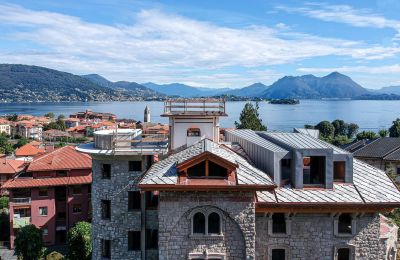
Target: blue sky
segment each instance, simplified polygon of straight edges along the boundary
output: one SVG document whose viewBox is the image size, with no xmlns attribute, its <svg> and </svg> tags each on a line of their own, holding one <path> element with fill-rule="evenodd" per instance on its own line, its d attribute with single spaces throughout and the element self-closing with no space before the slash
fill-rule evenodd
<svg viewBox="0 0 400 260">
<path fill-rule="evenodd" d="M 193 1 L 141 1 L 83 0 L 55 1 L 51 0 L 33 1 L 16 1 L 0 1 L 0 62 L 39 65 L 78 74 L 98 73 L 113 81 L 122 80 L 163 83 L 179 82 L 202 87 L 241 87 L 257 82 L 271 84 L 282 76 L 310 74 L 322 76 L 335 70 L 350 76 L 364 87 L 375 88 L 392 85 L 400 85 L 400 0 L 356 1 L 240 1 L 201 0 Z"/>
</svg>

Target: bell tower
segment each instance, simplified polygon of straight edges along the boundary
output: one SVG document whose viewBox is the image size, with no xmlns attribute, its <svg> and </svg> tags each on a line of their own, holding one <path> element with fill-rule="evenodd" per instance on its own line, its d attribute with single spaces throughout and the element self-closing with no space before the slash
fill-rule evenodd
<svg viewBox="0 0 400 260">
<path fill-rule="evenodd" d="M 202 139 L 207 138 L 215 142 L 219 142 L 219 117 L 228 115 L 225 112 L 225 101 L 220 99 L 207 99 L 173 99 L 165 101 L 164 106 L 164 112 L 161 116 L 169 118 L 169 147 L 170 151 L 189 146 Z"/>
<path fill-rule="evenodd" d="M 146 105 L 144 112 L 144 122 L 146 123 L 150 123 L 151 121 L 151 116 L 150 112 L 151 112 L 149 107 L 147 106 Z"/>
</svg>

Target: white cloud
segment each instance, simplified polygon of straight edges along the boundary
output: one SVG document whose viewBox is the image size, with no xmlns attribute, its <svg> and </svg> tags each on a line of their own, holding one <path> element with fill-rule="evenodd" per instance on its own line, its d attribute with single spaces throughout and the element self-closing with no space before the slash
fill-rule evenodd
<svg viewBox="0 0 400 260">
<path fill-rule="evenodd" d="M 380 74 L 391 74 L 400 73 L 400 65 L 398 64 L 393 64 L 395 65 L 377 66 L 355 66 L 351 67 L 349 66 L 337 67 L 323 68 L 317 67 L 319 68 L 314 68 L 308 67 L 298 68 L 297 71 L 305 73 L 329 73 L 333 71 L 336 71 L 344 73 L 359 73 Z"/>
<path fill-rule="evenodd" d="M 299 13 L 312 18 L 318 19 L 323 21 L 332 22 L 343 23 L 357 27 L 386 28 L 390 28 L 394 29 L 397 33 L 394 39 L 400 36 L 400 20 L 389 19 L 379 14 L 377 14 L 367 9 L 355 9 L 348 5 L 332 5 L 321 3 L 309 3 L 304 6 L 298 7 L 277 6 L 277 9 L 291 13 Z"/>
<path fill-rule="evenodd" d="M 274 65 L 291 63 L 315 57 L 334 55 L 363 60 L 380 59 L 393 56 L 400 52 L 399 47 L 385 47 L 378 45 L 370 45 L 360 42 L 320 37 L 291 31 L 284 24 L 271 28 L 263 26 L 253 26 L 242 28 L 230 28 L 175 15 L 165 13 L 159 10 L 144 10 L 136 14 L 135 19 L 129 24 L 106 25 L 86 22 L 79 18 L 57 13 L 30 10 L 14 5 L 0 4 L 0 27 L 13 28 L 14 34 L 2 35 L 9 41 L 35 43 L 36 48 L 22 52 L 16 50 L 0 49 L 0 58 L 2 62 L 40 65 L 76 73 L 98 73 L 114 80 L 133 80 L 139 82 L 151 81 L 162 82 L 187 82 L 202 86 L 239 86 L 244 83 L 251 82 L 270 77 L 250 73 L 251 70 Z M 225 72 L 234 67 L 241 67 L 241 73 Z"/>
</svg>

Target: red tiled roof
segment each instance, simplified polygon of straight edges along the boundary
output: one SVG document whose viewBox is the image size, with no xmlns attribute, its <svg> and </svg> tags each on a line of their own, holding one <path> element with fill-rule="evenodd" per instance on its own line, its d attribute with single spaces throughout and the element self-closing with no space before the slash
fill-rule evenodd
<svg viewBox="0 0 400 260">
<path fill-rule="evenodd" d="M 90 184 L 92 181 L 92 174 L 88 174 L 90 175 L 83 176 L 63 177 L 47 178 L 29 179 L 19 178 L 8 180 L 2 187 L 3 189 L 24 188 L 38 187 L 61 186 L 71 185 Z"/>
<path fill-rule="evenodd" d="M 23 170 L 25 166 L 24 163 L 24 161 L 20 160 L 8 160 L 4 157 L 2 158 L 0 158 L 0 174 L 9 174 L 11 175 L 19 172 Z"/>
<path fill-rule="evenodd" d="M 35 156 L 39 154 L 43 153 L 46 151 L 43 149 L 38 147 L 36 143 L 32 144 L 33 143 L 29 143 L 25 145 L 24 145 L 16 150 L 15 155 L 18 156 Z"/>
<path fill-rule="evenodd" d="M 59 148 L 53 151 L 35 158 L 30 164 L 27 170 L 28 172 L 37 171 L 62 170 L 69 169 L 87 169 L 92 167 L 92 163 L 91 158 L 89 155 L 78 152 L 73 146 L 64 146 L 66 147 Z"/>
</svg>

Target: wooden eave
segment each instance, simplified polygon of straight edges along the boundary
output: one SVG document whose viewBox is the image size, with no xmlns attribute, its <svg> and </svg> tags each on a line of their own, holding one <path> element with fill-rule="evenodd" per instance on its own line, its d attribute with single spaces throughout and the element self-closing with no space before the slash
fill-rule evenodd
<svg viewBox="0 0 400 260">
<path fill-rule="evenodd" d="M 159 191 L 251 191 L 255 191 L 270 190 L 276 187 L 273 185 L 217 185 L 195 185 L 173 184 L 139 184 L 139 189 L 143 191 L 152 191 L 156 190 Z"/>
<path fill-rule="evenodd" d="M 233 163 L 207 151 L 204 152 L 185 161 L 176 165 L 178 172 L 184 171 L 185 170 L 203 161 L 208 160 L 213 162 L 229 170 L 234 171 L 238 166 L 239 165 Z"/>
</svg>

